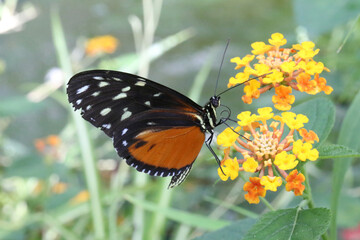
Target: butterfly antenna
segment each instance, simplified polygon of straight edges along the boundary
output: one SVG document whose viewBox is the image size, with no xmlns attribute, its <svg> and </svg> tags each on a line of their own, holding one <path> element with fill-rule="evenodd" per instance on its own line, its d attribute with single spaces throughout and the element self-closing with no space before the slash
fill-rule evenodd
<svg viewBox="0 0 360 240">
<path fill-rule="evenodd" d="M 224 50 L 220 66 L 218 73 L 216 84 L 214 92 L 214 96 L 216 96 L 216 92 L 218 85 L 220 75 L 224 60 L 226 52 L 230 42 L 230 38 L 229 40 L 228 38 L 227 43 Z"/>
<path fill-rule="evenodd" d="M 243 84 L 252 80 L 260 78 L 265 76 L 271 74 L 271 73 L 272 72 L 268 73 L 252 78 L 251 78 L 247 80 L 242 83 L 237 84 L 225 90 L 217 95 L 218 96 L 219 96 L 228 91 L 239 86 L 243 85 Z"/>
</svg>

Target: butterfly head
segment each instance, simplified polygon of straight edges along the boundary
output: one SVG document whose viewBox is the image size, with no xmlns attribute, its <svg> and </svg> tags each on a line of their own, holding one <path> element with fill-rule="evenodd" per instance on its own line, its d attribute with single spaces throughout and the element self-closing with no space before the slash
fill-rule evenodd
<svg viewBox="0 0 360 240">
<path fill-rule="evenodd" d="M 214 96 L 210 98 L 209 102 L 211 105 L 212 106 L 215 108 L 219 107 L 220 105 L 220 96 Z"/>
</svg>

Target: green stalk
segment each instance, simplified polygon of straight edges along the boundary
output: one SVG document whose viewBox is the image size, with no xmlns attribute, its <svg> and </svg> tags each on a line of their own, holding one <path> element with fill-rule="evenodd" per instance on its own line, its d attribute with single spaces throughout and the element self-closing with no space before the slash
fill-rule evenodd
<svg viewBox="0 0 360 240">
<path fill-rule="evenodd" d="M 133 27 L 134 37 L 135 43 L 139 44 L 137 51 L 140 57 L 139 62 L 139 76 L 147 77 L 150 67 L 150 58 L 148 49 L 150 48 L 153 43 L 155 32 L 157 27 L 161 12 L 162 0 L 142 0 L 143 14 L 143 25 L 142 29 Z M 135 231 L 132 237 L 133 240 L 144 239 L 151 239 L 149 233 L 151 228 L 148 227 L 153 224 L 146 224 L 145 213 L 143 209 L 139 208 L 134 208 L 133 218 L 133 222 L 135 226 Z M 135 185 L 139 187 L 145 186 L 148 181 L 148 177 L 144 174 L 135 174 Z M 139 199 L 145 199 L 145 194 L 139 191 L 136 196 Z"/>
<path fill-rule="evenodd" d="M 68 240 L 79 240 L 82 238 L 73 232 L 71 231 L 70 231 L 57 219 L 49 215 L 44 213 L 41 217 L 41 222 L 42 220 L 44 225 L 48 225 L 50 227 L 55 231 L 59 233 L 63 239 Z"/>
<path fill-rule="evenodd" d="M 75 126 L 80 146 L 81 154 L 85 173 L 85 177 L 88 189 L 90 193 L 90 205 L 92 217 L 92 221 L 94 230 L 94 239 L 105 239 L 105 227 L 100 198 L 100 190 L 95 162 L 95 158 L 93 154 L 89 136 L 84 122 L 79 114 L 71 110 L 70 109 Z M 60 67 L 61 67 L 64 73 L 64 77 L 68 79 L 72 74 L 71 61 L 66 44 L 65 37 L 58 12 L 54 8 L 51 12 L 52 35 Z"/>
<path fill-rule="evenodd" d="M 304 198 L 306 201 L 309 209 L 311 209 L 315 208 L 315 206 L 312 195 L 311 188 L 308 175 L 306 169 L 305 164 L 300 167 L 300 170 L 303 175 L 304 173 L 305 179 L 305 189 L 303 194 Z M 328 238 L 328 237 L 327 233 L 322 234 L 322 240 L 327 240 Z"/>
<path fill-rule="evenodd" d="M 157 213 L 153 213 L 152 218 L 151 222 L 150 220 L 148 239 L 155 240 L 159 240 L 163 239 L 163 233 L 165 228 L 166 222 L 166 218 L 167 217 L 162 214 Z M 158 180 L 160 184 L 158 184 L 158 192 L 157 205 L 162 208 L 169 208 L 173 194 L 174 189 L 168 189 L 168 186 L 169 182 L 167 178 L 165 179 L 160 179 Z"/>
<path fill-rule="evenodd" d="M 123 198 L 122 194 L 125 182 L 126 182 L 126 178 L 128 177 L 128 165 L 123 162 L 124 163 L 120 164 L 117 172 L 114 176 L 111 183 L 111 188 L 110 192 L 112 193 L 116 193 L 116 195 L 112 196 L 111 200 L 109 204 L 108 212 L 109 230 L 109 239 L 111 240 L 115 240 L 122 239 L 122 236 L 119 236 L 118 227 L 117 222 L 119 209 L 122 207 L 124 201 Z"/>
<path fill-rule="evenodd" d="M 299 169 L 301 172 L 305 177 L 305 189 L 303 194 L 304 198 L 305 199 L 307 200 L 307 204 L 310 210 L 311 209 L 315 207 L 315 206 L 312 195 L 311 190 L 310 184 L 309 182 L 309 178 L 306 169 L 305 165 L 304 165 Z"/>
<path fill-rule="evenodd" d="M 209 202 L 225 208 L 229 210 L 233 211 L 246 217 L 255 219 L 259 218 L 259 215 L 253 212 L 241 207 L 235 205 L 232 203 L 222 201 L 224 200 L 217 199 L 206 195 L 205 200 Z"/>
<path fill-rule="evenodd" d="M 271 205 L 269 201 L 265 200 L 267 199 L 263 197 L 260 197 L 260 201 L 270 210 L 272 211 L 276 211 L 276 209 Z"/>
</svg>

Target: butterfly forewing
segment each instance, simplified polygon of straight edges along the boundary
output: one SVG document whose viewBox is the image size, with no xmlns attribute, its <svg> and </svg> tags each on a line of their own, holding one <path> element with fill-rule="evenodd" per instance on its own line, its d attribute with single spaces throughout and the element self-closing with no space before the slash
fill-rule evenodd
<svg viewBox="0 0 360 240">
<path fill-rule="evenodd" d="M 113 141 L 114 146 L 119 156 L 126 159 L 127 163 L 139 171 L 158 176 L 173 176 L 170 187 L 180 184 L 188 173 L 204 141 L 205 136 L 201 126 L 203 122 L 203 108 L 185 96 L 171 89 L 144 78 L 134 75 L 122 72 L 102 70 L 94 70 L 77 74 L 70 79 L 67 90 L 68 96 L 75 109 L 80 109 L 82 117 L 105 132 Z"/>
</svg>

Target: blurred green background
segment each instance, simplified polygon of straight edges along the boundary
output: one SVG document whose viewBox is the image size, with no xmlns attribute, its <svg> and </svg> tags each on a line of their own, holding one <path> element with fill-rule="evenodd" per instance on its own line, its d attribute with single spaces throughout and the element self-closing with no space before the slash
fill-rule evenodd
<svg viewBox="0 0 360 240">
<path fill-rule="evenodd" d="M 102 68 L 139 71 L 143 68 L 134 41 L 134 26 L 142 21 L 152 11 L 142 4 L 162 1 L 68 1 L 0 1 L 0 180 L 0 239 L 190 239 L 239 219 L 254 217 L 249 211 L 259 214 L 263 212 L 263 205 L 250 206 L 243 201 L 242 182 L 217 182 L 217 165 L 210 153 L 205 149 L 201 152 L 188 179 L 178 188 L 167 190 L 168 179 L 156 179 L 139 176 L 134 170 L 121 161 L 118 172 L 113 169 L 118 158 L 109 139 L 95 128 L 88 128 L 92 156 L 96 167 L 91 170 L 92 164 L 82 160 L 75 124 L 62 84 L 73 73 L 92 68 Z M 161 8 L 154 6 L 155 15 L 159 14 L 159 22 L 149 47 L 151 46 L 148 78 L 175 89 L 191 97 L 202 105 L 212 96 L 221 59 L 227 39 L 231 40 L 221 72 L 218 92 L 225 89 L 229 78 L 237 73 L 229 59 L 236 56 L 242 57 L 251 52 L 250 43 L 257 41 L 267 41 L 272 33 L 281 32 L 288 41 L 288 45 L 307 40 L 312 40 L 321 51 L 315 60 L 323 62 L 332 71 L 323 75 L 335 90 L 329 97 L 336 106 L 336 118 L 335 125 L 328 139 L 328 143 L 336 143 L 342 121 L 348 108 L 360 88 L 360 22 L 358 18 L 360 11 L 360 2 L 355 0 L 293 0 L 195 1 L 186 0 L 182 1 L 164 1 Z M 346 175 L 338 219 L 339 230 L 357 226 L 360 221 L 359 162 L 357 158 Z M 318 206 L 329 206 L 332 160 L 317 161 L 309 170 L 315 201 Z M 119 46 L 115 53 L 91 57 L 84 56 L 84 47 L 87 39 L 101 35 L 112 35 L 118 39 Z M 272 94 L 265 95 L 250 105 L 242 104 L 240 89 L 223 96 L 222 102 L 231 108 L 234 116 L 245 109 L 255 111 L 257 107 L 269 106 Z M 278 208 L 294 207 L 300 200 L 281 192 L 266 196 Z M 295 94 L 298 104 L 313 97 Z M 92 193 L 95 200 L 88 199 L 88 190 Z M 64 69 L 64 61 L 72 70 Z M 194 92 L 194 81 L 199 87 Z M 339 238 L 345 238 L 340 230 Z"/>
</svg>

